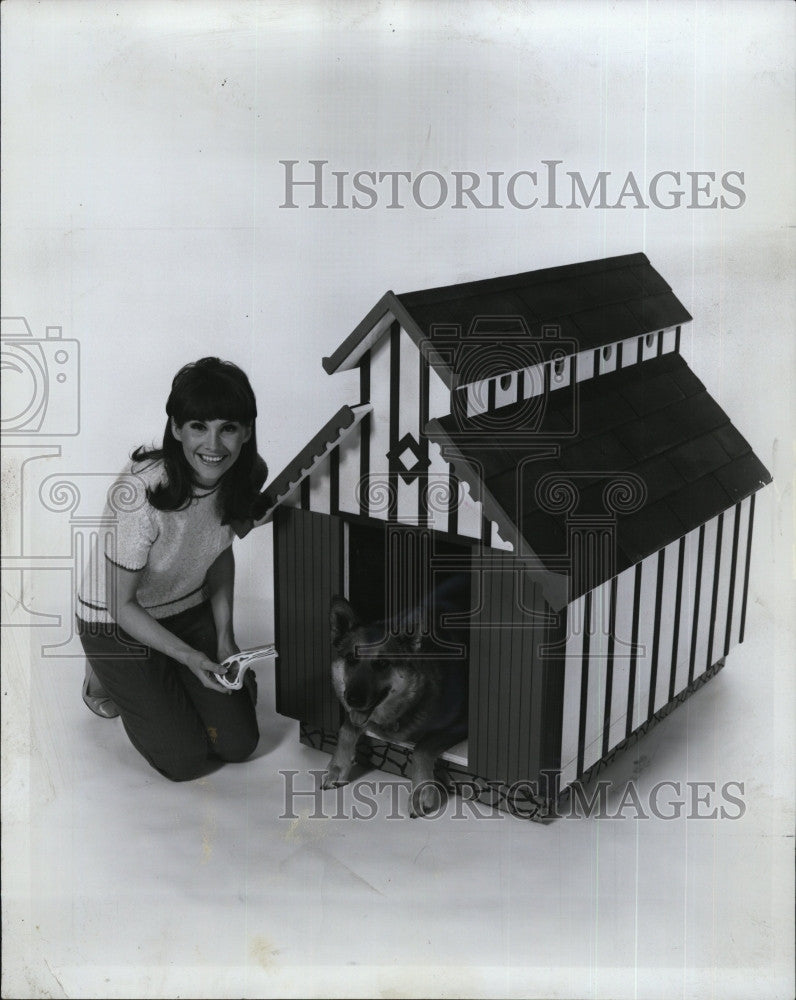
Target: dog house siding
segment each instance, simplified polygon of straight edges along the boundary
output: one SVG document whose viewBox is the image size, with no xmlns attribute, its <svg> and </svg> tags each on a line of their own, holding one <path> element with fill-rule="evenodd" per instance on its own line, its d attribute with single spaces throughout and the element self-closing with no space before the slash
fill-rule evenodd
<svg viewBox="0 0 796 1000">
<path fill-rule="evenodd" d="M 552 635 L 550 610 L 537 584 L 525 579 L 523 565 L 510 554 L 483 555 L 477 563 L 473 593 L 480 598 L 471 624 L 468 767 L 479 775 L 506 783 L 537 778 L 542 768 L 551 765 L 544 743 L 547 687 L 560 671 L 560 661 L 543 658 L 543 648 Z"/>
<path fill-rule="evenodd" d="M 303 510 L 280 507 L 274 519 L 274 557 L 277 599 L 275 608 L 276 644 L 279 653 L 276 669 L 276 709 L 282 714 L 320 728 L 335 730 L 340 723 L 340 707 L 331 687 L 331 656 L 327 613 L 333 596 L 343 592 L 343 542 L 342 521 L 338 518 Z"/>
<path fill-rule="evenodd" d="M 571 603 L 567 609 L 567 637 L 561 746 L 561 788 L 577 779 L 624 740 L 644 727 L 664 706 L 712 668 L 740 640 L 742 614 L 749 580 L 743 562 L 751 541 L 752 496 L 673 543 Z M 615 599 L 615 610 L 609 618 L 613 625 L 602 639 L 599 618 Z"/>
</svg>

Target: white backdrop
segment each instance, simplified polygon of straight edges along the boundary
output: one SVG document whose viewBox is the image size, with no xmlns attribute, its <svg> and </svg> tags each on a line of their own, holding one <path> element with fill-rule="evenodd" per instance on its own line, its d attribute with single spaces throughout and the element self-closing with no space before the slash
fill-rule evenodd
<svg viewBox="0 0 796 1000">
<path fill-rule="evenodd" d="M 320 365 L 388 287 L 397 292 L 643 250 L 695 318 L 685 331 L 682 352 L 776 478 L 759 505 L 747 628 L 777 633 L 774 662 L 745 663 L 741 647 L 734 668 L 760 672 L 776 696 L 753 709 L 767 716 L 777 787 L 792 788 L 793 538 L 791 389 L 793 366 L 793 5 L 782 3 L 258 3 L 146 0 L 131 3 L 7 0 L 2 9 L 3 188 L 2 315 L 26 317 L 36 339 L 52 324 L 80 344 L 80 433 L 56 440 L 61 454 L 46 460 L 46 473 L 115 472 L 135 445 L 160 439 L 170 378 L 184 362 L 210 353 L 232 359 L 249 373 L 259 400 L 259 447 L 275 474 L 342 403 L 359 401 L 356 372 L 327 377 Z M 283 159 L 297 160 L 304 179 L 314 158 L 339 171 L 542 171 L 541 161 L 556 159 L 591 185 L 599 170 L 611 171 L 614 192 L 630 170 L 643 187 L 658 171 L 741 171 L 745 201 L 740 208 L 618 208 L 463 209 L 388 208 L 384 197 L 370 210 L 309 209 L 305 187 L 296 197 L 299 209 L 280 208 L 285 199 Z M 238 633 L 245 643 L 273 636 L 270 528 L 238 543 Z M 12 682 L 12 693 L 23 699 L 17 725 L 3 712 L 12 806 L 25 807 L 25 685 Z M 29 544 L 68 551 L 69 525 L 23 495 Z M 37 612 L 68 614 L 70 600 L 63 574 L 44 573 L 26 600 Z M 771 912 L 762 886 L 764 918 L 788 930 L 789 910 Z M 17 630 L 8 642 L 24 667 L 27 637 Z M 14 494 L 6 512 L 13 521 L 19 498 Z"/>
</svg>

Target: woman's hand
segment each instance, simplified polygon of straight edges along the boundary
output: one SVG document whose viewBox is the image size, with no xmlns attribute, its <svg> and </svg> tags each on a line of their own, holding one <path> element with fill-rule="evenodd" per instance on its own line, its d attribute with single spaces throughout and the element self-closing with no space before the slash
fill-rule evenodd
<svg viewBox="0 0 796 1000">
<path fill-rule="evenodd" d="M 227 672 L 222 667 L 166 629 L 138 604 L 136 596 L 141 570 L 128 571 L 107 561 L 106 597 L 112 617 L 129 635 L 143 644 L 152 647 L 170 658 L 186 665 L 205 688 L 229 695 L 229 689 L 222 686 L 214 674 Z"/>
<path fill-rule="evenodd" d="M 227 695 L 233 693 L 228 689 L 222 686 L 214 676 L 219 673 L 224 673 L 226 669 L 219 664 L 215 663 L 202 653 L 194 650 L 185 659 L 185 664 L 197 678 L 204 687 Z"/>
<path fill-rule="evenodd" d="M 234 639 L 226 638 L 219 638 L 217 654 L 219 664 L 230 657 L 240 653 L 240 649 Z"/>
<path fill-rule="evenodd" d="M 222 694 L 230 694 L 231 690 L 219 684 L 216 675 L 226 673 L 226 669 L 186 643 L 165 628 L 138 604 L 136 597 L 138 583 L 142 570 L 130 571 L 107 562 L 106 598 L 112 617 L 130 636 L 188 667 L 204 687 Z M 231 652 L 238 652 L 231 630 L 227 623 L 231 621 L 231 613 L 226 613 L 231 606 L 231 595 L 227 594 L 228 600 L 221 601 L 219 606 L 225 613 L 222 619 L 221 638 L 218 642 L 219 651 L 228 645 Z M 231 561 L 231 548 L 226 560 Z M 217 610 L 214 606 L 214 616 Z"/>
</svg>

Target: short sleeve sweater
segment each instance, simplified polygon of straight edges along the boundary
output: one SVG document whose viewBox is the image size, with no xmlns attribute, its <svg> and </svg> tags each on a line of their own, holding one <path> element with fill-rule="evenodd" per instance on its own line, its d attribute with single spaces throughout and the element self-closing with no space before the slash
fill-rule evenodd
<svg viewBox="0 0 796 1000">
<path fill-rule="evenodd" d="M 174 511 L 161 511 L 151 506 L 146 491 L 164 481 L 165 471 L 162 460 L 129 465 L 109 491 L 100 530 L 93 544 L 91 556 L 78 593 L 77 616 L 87 622 L 112 623 L 105 596 L 107 561 L 131 571 L 141 571 L 136 597 L 139 603 L 154 618 L 161 619 L 177 614 L 199 604 L 206 598 L 205 581 L 207 571 L 219 555 L 232 544 L 234 533 L 232 525 L 222 525 L 217 506 L 217 489 L 198 491 L 184 508 Z"/>
</svg>

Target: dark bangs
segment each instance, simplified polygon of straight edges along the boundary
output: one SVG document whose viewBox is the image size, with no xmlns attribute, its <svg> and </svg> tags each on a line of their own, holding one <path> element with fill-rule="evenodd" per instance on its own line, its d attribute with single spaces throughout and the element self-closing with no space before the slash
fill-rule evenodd
<svg viewBox="0 0 796 1000">
<path fill-rule="evenodd" d="M 166 413 L 180 426 L 189 421 L 231 420 L 244 425 L 252 425 L 257 415 L 255 398 L 246 375 L 236 365 L 214 358 L 204 358 L 183 368 L 174 379 Z"/>
</svg>

